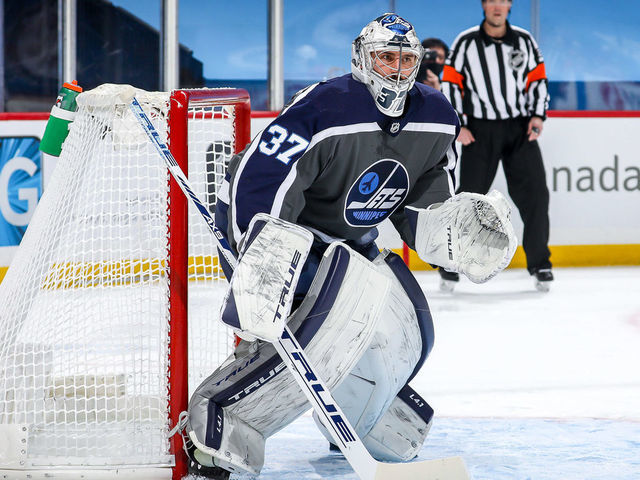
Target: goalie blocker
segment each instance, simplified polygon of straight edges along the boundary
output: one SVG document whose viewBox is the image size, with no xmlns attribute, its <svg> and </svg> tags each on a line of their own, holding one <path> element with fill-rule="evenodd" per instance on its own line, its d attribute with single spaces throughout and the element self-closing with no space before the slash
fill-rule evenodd
<svg viewBox="0 0 640 480">
<path fill-rule="evenodd" d="M 296 286 L 313 242 L 313 235 L 307 229 L 260 212 L 254 216 L 239 246 L 241 257 L 231 278 L 230 285 L 223 303 L 222 321 L 231 327 L 239 337 L 249 341 L 259 339 L 272 343 L 280 337 L 293 303 Z"/>
<path fill-rule="evenodd" d="M 370 453 L 378 460 L 405 461 L 415 457 L 424 442 L 434 413 L 426 402 L 407 385 L 432 349 L 434 334 L 428 305 L 417 282 L 399 257 L 386 251 L 372 261 L 338 241 L 328 247 L 321 260 L 308 292 L 301 304 L 288 319 L 288 325 L 328 386 Z M 228 471 L 258 474 L 263 466 L 265 439 L 289 424 L 309 408 L 307 401 L 271 344 L 257 341 L 242 341 L 226 362 L 198 387 L 191 399 L 186 433 L 197 450 L 193 455 L 201 465 L 221 467 Z M 270 240 L 292 236 L 305 245 L 306 234 L 291 229 L 291 224 L 264 215 L 254 221 L 241 250 L 240 268 L 245 261 L 249 272 L 249 250 L 260 245 L 264 258 L 274 256 L 289 260 L 291 251 L 282 255 L 283 244 Z M 252 291 L 240 284 L 257 277 L 244 276 L 233 280 L 231 292 L 223 309 L 224 322 L 240 326 L 243 334 L 264 337 L 268 329 L 258 322 L 259 335 L 248 327 L 254 321 L 233 317 L 241 312 L 258 312 L 261 301 L 240 293 Z M 268 281 L 268 272 L 262 271 L 262 281 Z M 280 297 L 276 295 L 274 304 L 281 305 Z M 239 303 L 254 305 L 247 309 Z"/>
</svg>

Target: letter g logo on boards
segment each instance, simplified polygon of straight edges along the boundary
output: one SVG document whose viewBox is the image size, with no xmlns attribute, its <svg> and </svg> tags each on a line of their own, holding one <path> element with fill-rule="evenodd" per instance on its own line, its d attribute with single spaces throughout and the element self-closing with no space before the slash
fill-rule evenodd
<svg viewBox="0 0 640 480">
<path fill-rule="evenodd" d="M 359 176 L 350 188 L 346 198 L 344 214 L 345 221 L 351 226 L 360 227 L 371 227 L 377 225 L 390 216 L 405 199 L 408 193 L 409 179 L 408 174 L 404 166 L 394 159 L 382 159 L 372 165 Z"/>
<path fill-rule="evenodd" d="M 2 137 L 0 141 L 0 246 L 14 246 L 19 244 L 25 229 L 29 222 L 36 208 L 41 191 L 41 179 L 40 168 L 41 156 L 38 150 L 39 140 L 31 137 Z"/>
</svg>

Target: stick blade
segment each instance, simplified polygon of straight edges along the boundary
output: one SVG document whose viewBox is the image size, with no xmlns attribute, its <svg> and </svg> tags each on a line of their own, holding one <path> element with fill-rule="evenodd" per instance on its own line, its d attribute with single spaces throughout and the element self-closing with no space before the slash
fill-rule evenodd
<svg viewBox="0 0 640 480">
<path fill-rule="evenodd" d="M 386 463 L 378 462 L 375 478 L 374 480 L 469 480 L 469 476 L 464 461 L 461 457 L 448 457 L 439 459 L 419 461 L 406 463 Z"/>
</svg>

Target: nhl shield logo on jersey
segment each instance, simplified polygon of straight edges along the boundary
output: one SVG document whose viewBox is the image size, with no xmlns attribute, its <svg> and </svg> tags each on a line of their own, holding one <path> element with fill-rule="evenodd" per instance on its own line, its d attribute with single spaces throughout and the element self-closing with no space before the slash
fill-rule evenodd
<svg viewBox="0 0 640 480">
<path fill-rule="evenodd" d="M 509 60 L 508 60 L 510 68 L 514 70 L 518 70 L 522 68 L 525 62 L 525 56 L 523 51 L 516 49 L 509 53 Z"/>
<path fill-rule="evenodd" d="M 408 194 L 409 178 L 405 167 L 397 161 L 392 159 L 382 159 L 372 165 L 358 177 L 350 189 L 346 199 L 344 214 L 345 220 L 349 225 L 357 227 L 371 227 L 380 223 L 391 215 L 404 200 Z"/>
</svg>

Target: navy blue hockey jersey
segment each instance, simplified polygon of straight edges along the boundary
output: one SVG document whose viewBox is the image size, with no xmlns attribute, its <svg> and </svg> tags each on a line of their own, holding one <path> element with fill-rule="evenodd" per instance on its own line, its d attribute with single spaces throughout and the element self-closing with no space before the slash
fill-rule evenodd
<svg viewBox="0 0 640 480">
<path fill-rule="evenodd" d="M 231 160 L 216 209 L 216 223 L 226 233 L 234 249 L 255 213 L 262 212 L 308 227 L 321 240 L 343 239 L 355 241 L 372 236 L 372 230 L 385 219 L 390 218 L 406 243 L 413 247 L 414 237 L 402 208 L 409 205 L 425 208 L 433 203 L 444 201 L 452 195 L 454 190 L 452 173 L 457 159 L 454 142 L 459 130 L 458 117 L 451 105 L 440 92 L 417 83 L 408 94 L 406 113 L 397 118 L 389 117 L 379 112 L 368 89 L 349 74 L 310 86 L 296 94 L 278 117 L 251 142 L 244 151 Z"/>
</svg>

